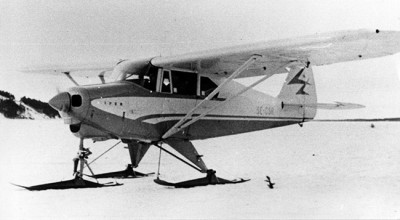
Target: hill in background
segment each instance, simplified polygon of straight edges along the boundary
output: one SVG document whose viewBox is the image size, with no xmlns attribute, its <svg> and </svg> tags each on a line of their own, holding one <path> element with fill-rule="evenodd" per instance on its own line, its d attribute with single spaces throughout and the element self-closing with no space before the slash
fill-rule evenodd
<svg viewBox="0 0 400 220">
<path fill-rule="evenodd" d="M 29 98 L 24 96 L 19 101 L 15 99 L 15 96 L 9 92 L 0 90 L 0 113 L 4 115 L 4 117 L 12 119 L 29 119 L 58 118 L 60 117 L 59 113 L 51 107 L 48 103 L 38 100 Z"/>
</svg>

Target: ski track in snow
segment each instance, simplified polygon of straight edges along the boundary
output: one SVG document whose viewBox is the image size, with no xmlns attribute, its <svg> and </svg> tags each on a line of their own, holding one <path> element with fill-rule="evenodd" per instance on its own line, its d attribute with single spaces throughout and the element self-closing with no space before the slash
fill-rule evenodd
<svg viewBox="0 0 400 220">
<path fill-rule="evenodd" d="M 179 189 L 157 185 L 153 182 L 154 176 L 138 179 L 125 179 L 115 180 L 125 185 L 115 187 L 87 189 L 53 190 L 32 192 L 12 186 L 10 182 L 25 185 L 32 185 L 70 179 L 72 178 L 72 159 L 76 154 L 79 140 L 73 136 L 61 120 L 11 120 L 0 118 L 0 171 L 2 175 L 0 179 L 0 197 L 2 201 L 0 208 L 0 219 L 172 219 L 199 219 L 310 218 L 400 218 L 400 124 L 388 122 L 375 123 L 375 129 L 371 128 L 369 123 L 306 123 L 302 129 L 298 125 L 193 142 L 209 168 L 215 169 L 220 177 L 230 179 L 239 177 L 252 179 L 248 182 L 234 185 L 224 185 Z M 163 152 L 161 162 L 161 178 L 173 182 L 202 177 L 202 175 Z M 91 165 L 96 173 L 120 170 L 130 161 L 127 150 L 120 145 Z M 151 147 L 137 170 L 144 172 L 157 172 L 159 150 Z M 93 153 L 88 160 L 93 159 L 115 143 L 115 140 L 93 144 L 88 139 L 85 144 Z M 269 189 L 264 181 L 267 174 L 276 184 L 274 189 Z M 100 182 L 113 181 L 105 179 Z"/>
</svg>

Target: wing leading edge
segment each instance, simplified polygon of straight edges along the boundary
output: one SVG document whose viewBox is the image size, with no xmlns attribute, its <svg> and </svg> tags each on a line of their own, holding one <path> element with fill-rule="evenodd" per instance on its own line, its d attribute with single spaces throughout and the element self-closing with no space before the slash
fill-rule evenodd
<svg viewBox="0 0 400 220">
<path fill-rule="evenodd" d="M 276 40 L 253 44 L 212 50 L 165 57 L 156 57 L 150 61 L 154 66 L 165 67 L 171 67 L 195 70 L 202 73 L 228 76 L 244 62 L 250 57 L 255 54 L 264 56 L 245 71 L 238 77 L 246 77 L 270 74 L 285 63 L 289 61 L 310 61 L 311 65 L 318 66 L 349 61 L 359 60 L 373 58 L 390 55 L 400 52 L 400 32 L 396 31 L 362 30 L 357 30 L 353 31 L 345 31 L 314 35 L 280 40 Z M 283 68 L 279 73 L 285 71 Z"/>
</svg>

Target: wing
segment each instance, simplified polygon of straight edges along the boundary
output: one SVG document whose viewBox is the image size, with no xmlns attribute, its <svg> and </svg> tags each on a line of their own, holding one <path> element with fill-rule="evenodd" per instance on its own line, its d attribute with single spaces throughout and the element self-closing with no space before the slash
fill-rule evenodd
<svg viewBox="0 0 400 220">
<path fill-rule="evenodd" d="M 400 32 L 393 31 L 365 30 L 357 30 L 355 31 L 345 31 L 323 34 L 319 34 L 308 36 L 281 40 L 277 40 L 254 44 L 206 51 L 181 55 L 165 57 L 155 57 L 151 62 L 154 66 L 165 67 L 171 67 L 195 70 L 202 73 L 208 74 L 229 75 L 253 55 L 258 54 L 264 56 L 260 60 L 250 66 L 247 71 L 242 73 L 239 77 L 245 77 L 287 72 L 283 69 L 276 70 L 290 60 L 310 61 L 311 65 L 318 66 L 349 61 L 366 59 L 384 56 L 394 54 L 400 51 Z"/>
<path fill-rule="evenodd" d="M 107 71 L 107 76 L 111 72 L 118 62 L 112 61 L 108 61 L 106 62 L 98 63 L 76 64 L 71 64 L 65 65 L 61 64 L 57 65 L 37 66 L 21 67 L 16 71 L 22 72 L 33 73 L 52 74 L 56 73 L 56 74 L 68 72 L 74 72 L 74 75 L 84 77 L 91 77 L 96 76 L 99 72 L 103 72 L 103 76 Z M 93 74 L 94 71 L 97 74 Z"/>
</svg>

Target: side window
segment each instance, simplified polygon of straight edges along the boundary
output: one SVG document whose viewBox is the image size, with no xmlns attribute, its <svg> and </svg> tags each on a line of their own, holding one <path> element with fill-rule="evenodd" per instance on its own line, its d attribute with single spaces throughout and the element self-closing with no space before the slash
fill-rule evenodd
<svg viewBox="0 0 400 220">
<path fill-rule="evenodd" d="M 161 83 L 161 92 L 166 93 L 171 93 L 171 84 L 170 75 L 170 71 L 163 70 L 163 75 Z"/>
<path fill-rule="evenodd" d="M 197 94 L 197 74 L 188 72 L 172 71 L 171 70 L 172 79 L 173 93 L 176 94 L 185 95 L 196 96 Z"/>
<path fill-rule="evenodd" d="M 144 76 L 143 87 L 148 89 L 152 91 L 156 91 L 157 79 L 158 72 L 158 68 L 156 67 L 151 67 L 146 75 Z"/>
<path fill-rule="evenodd" d="M 206 77 L 200 77 L 200 96 L 205 97 L 207 96 L 218 87 L 212 80 Z M 212 98 L 217 98 L 218 94 L 217 94 Z"/>
</svg>

